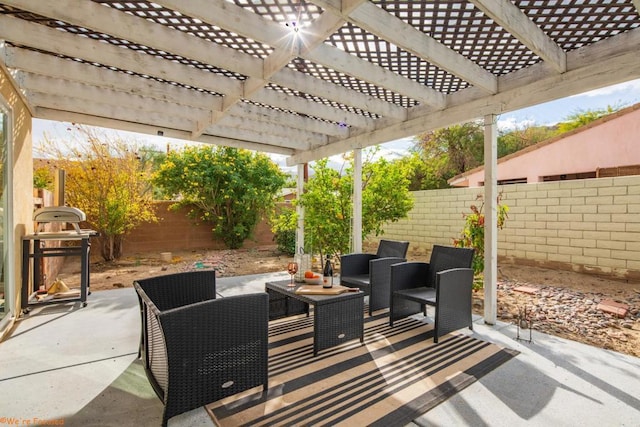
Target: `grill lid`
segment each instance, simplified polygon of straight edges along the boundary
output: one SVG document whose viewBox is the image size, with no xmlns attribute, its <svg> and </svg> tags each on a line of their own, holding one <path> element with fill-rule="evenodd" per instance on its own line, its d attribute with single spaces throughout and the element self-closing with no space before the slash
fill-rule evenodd
<svg viewBox="0 0 640 427">
<path fill-rule="evenodd" d="M 40 223 L 59 222 L 78 223 L 86 220 L 86 216 L 84 212 L 79 209 L 74 207 L 58 206 L 51 206 L 37 209 L 33 215 L 33 220 Z"/>
<path fill-rule="evenodd" d="M 55 222 L 64 222 L 73 224 L 75 231 L 80 234 L 81 232 L 79 227 L 79 223 L 86 220 L 86 216 L 84 212 L 79 209 L 74 207 L 58 206 L 50 206 L 37 209 L 33 215 L 33 220 L 39 223 L 37 234 L 40 230 L 40 224 Z"/>
</svg>

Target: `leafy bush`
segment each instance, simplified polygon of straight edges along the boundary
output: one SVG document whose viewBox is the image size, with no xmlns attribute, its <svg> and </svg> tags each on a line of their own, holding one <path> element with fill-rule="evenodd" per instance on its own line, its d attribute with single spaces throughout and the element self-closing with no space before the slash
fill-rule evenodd
<svg viewBox="0 0 640 427">
<path fill-rule="evenodd" d="M 42 189 L 53 190 L 53 178 L 49 169 L 45 167 L 41 167 L 33 170 L 33 187 L 37 189 Z"/>
<path fill-rule="evenodd" d="M 280 214 L 271 219 L 272 227 L 272 231 L 274 234 L 274 241 L 276 242 L 278 250 L 288 255 L 293 256 L 296 252 L 296 217 L 294 209 L 285 209 Z"/>
<path fill-rule="evenodd" d="M 245 239 L 251 236 L 259 220 L 273 210 L 276 196 L 285 182 L 285 176 L 274 162 L 265 155 L 242 149 L 204 145 L 186 147 L 180 151 L 173 151 L 169 153 L 154 175 L 153 182 L 177 201 L 172 207 L 187 206 L 191 208 L 190 215 L 198 220 L 211 223 L 213 234 L 224 241 L 229 248 L 234 249 L 241 247 Z"/>
</svg>

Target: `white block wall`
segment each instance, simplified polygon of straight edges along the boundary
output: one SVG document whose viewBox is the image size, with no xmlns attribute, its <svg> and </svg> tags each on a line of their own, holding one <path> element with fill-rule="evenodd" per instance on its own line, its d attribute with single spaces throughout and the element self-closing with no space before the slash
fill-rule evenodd
<svg viewBox="0 0 640 427">
<path fill-rule="evenodd" d="M 509 217 L 504 228 L 498 232 L 498 253 L 500 262 L 515 262 L 538 266 L 611 276 L 635 281 L 640 280 L 640 176 L 621 177 L 498 186 L 503 196 L 503 203 L 509 207 Z M 433 244 L 452 245 L 452 239 L 458 236 L 464 225 L 463 213 L 469 213 L 471 204 L 477 204 L 476 195 L 483 194 L 484 188 L 464 188 L 413 192 L 415 204 L 407 219 L 385 225 L 384 239 L 409 240 L 411 255 L 427 256 Z M 369 241 L 377 241 L 380 237 L 369 236 Z"/>
</svg>

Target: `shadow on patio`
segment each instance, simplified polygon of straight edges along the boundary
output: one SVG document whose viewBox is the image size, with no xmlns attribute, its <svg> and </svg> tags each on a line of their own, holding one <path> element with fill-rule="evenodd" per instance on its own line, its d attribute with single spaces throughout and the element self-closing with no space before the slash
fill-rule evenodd
<svg viewBox="0 0 640 427">
<path fill-rule="evenodd" d="M 114 290 L 94 292 L 89 298 L 87 307 L 80 308 L 79 303 L 38 307 L 19 321 L 10 338 L 0 345 L 0 385 L 3 391 L 0 425 L 12 421 L 57 420 L 71 426 L 151 426 L 161 424 L 162 405 L 148 383 L 137 355 L 140 333 L 140 323 L 137 298 L 132 287 Z M 411 425 L 528 425 L 634 425 L 640 416 L 640 359 L 533 332 L 533 343 L 515 341 L 516 329 L 503 323 L 491 328 L 476 318 L 473 336 L 517 350 L 520 354 L 417 419 Z M 287 277 L 279 273 L 247 276 L 218 279 L 218 291 L 224 295 L 263 290 L 265 281 Z M 200 408 L 170 419 L 169 426 L 214 425 L 204 409 Z"/>
</svg>

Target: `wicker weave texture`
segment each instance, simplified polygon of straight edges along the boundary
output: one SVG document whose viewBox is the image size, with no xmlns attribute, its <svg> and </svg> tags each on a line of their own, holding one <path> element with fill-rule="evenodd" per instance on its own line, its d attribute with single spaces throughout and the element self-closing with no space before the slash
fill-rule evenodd
<svg viewBox="0 0 640 427">
<path fill-rule="evenodd" d="M 188 272 L 137 281 L 133 284 L 139 297 L 143 329 L 142 333 L 141 352 L 147 377 L 164 405 L 163 426 L 171 417 L 259 385 L 266 389 L 268 378 L 268 296 L 265 292 L 215 299 L 215 272 Z"/>
<path fill-rule="evenodd" d="M 394 264 L 406 261 L 406 254 L 408 250 L 409 242 L 399 241 L 381 240 L 376 254 L 356 253 L 341 256 L 341 283 L 346 286 L 359 288 L 369 296 L 369 315 L 376 310 L 390 307 L 390 267 Z"/>
<path fill-rule="evenodd" d="M 391 269 L 390 290 L 390 326 L 396 320 L 421 312 L 425 312 L 425 305 L 435 306 L 435 321 L 434 341 L 437 342 L 438 337 L 466 326 L 471 327 L 471 296 L 473 281 L 473 271 L 471 267 L 474 253 L 473 249 L 434 245 L 429 263 L 417 262 L 407 262 L 393 265 Z"/>
<path fill-rule="evenodd" d="M 472 329 L 472 291 L 474 271 L 470 268 L 461 268 L 442 271 L 437 274 L 436 299 L 435 329 L 434 342 L 438 342 L 439 337 L 465 327 Z"/>
<path fill-rule="evenodd" d="M 269 320 L 273 320 L 298 314 L 309 313 L 309 305 L 301 300 L 287 296 L 280 292 L 270 289 L 266 289 L 269 296 Z"/>
<path fill-rule="evenodd" d="M 336 298 L 334 302 L 315 306 L 314 316 L 314 355 L 322 350 L 336 346 L 350 340 L 359 338 L 362 343 L 364 336 L 364 318 L 363 314 L 364 306 L 364 297 L 362 294 L 360 298 Z"/>
<path fill-rule="evenodd" d="M 364 334 L 364 292 L 350 292 L 337 295 L 312 295 L 296 294 L 294 290 L 287 286 L 287 281 L 266 282 L 266 290 L 275 303 L 276 312 L 268 316 L 274 318 L 283 317 L 282 309 L 283 305 L 282 301 L 290 300 L 294 304 L 301 304 L 306 308 L 295 314 L 309 313 L 309 306 L 313 306 L 314 324 L 314 356 L 320 351 L 343 343 L 356 338 L 363 342 Z"/>
</svg>

